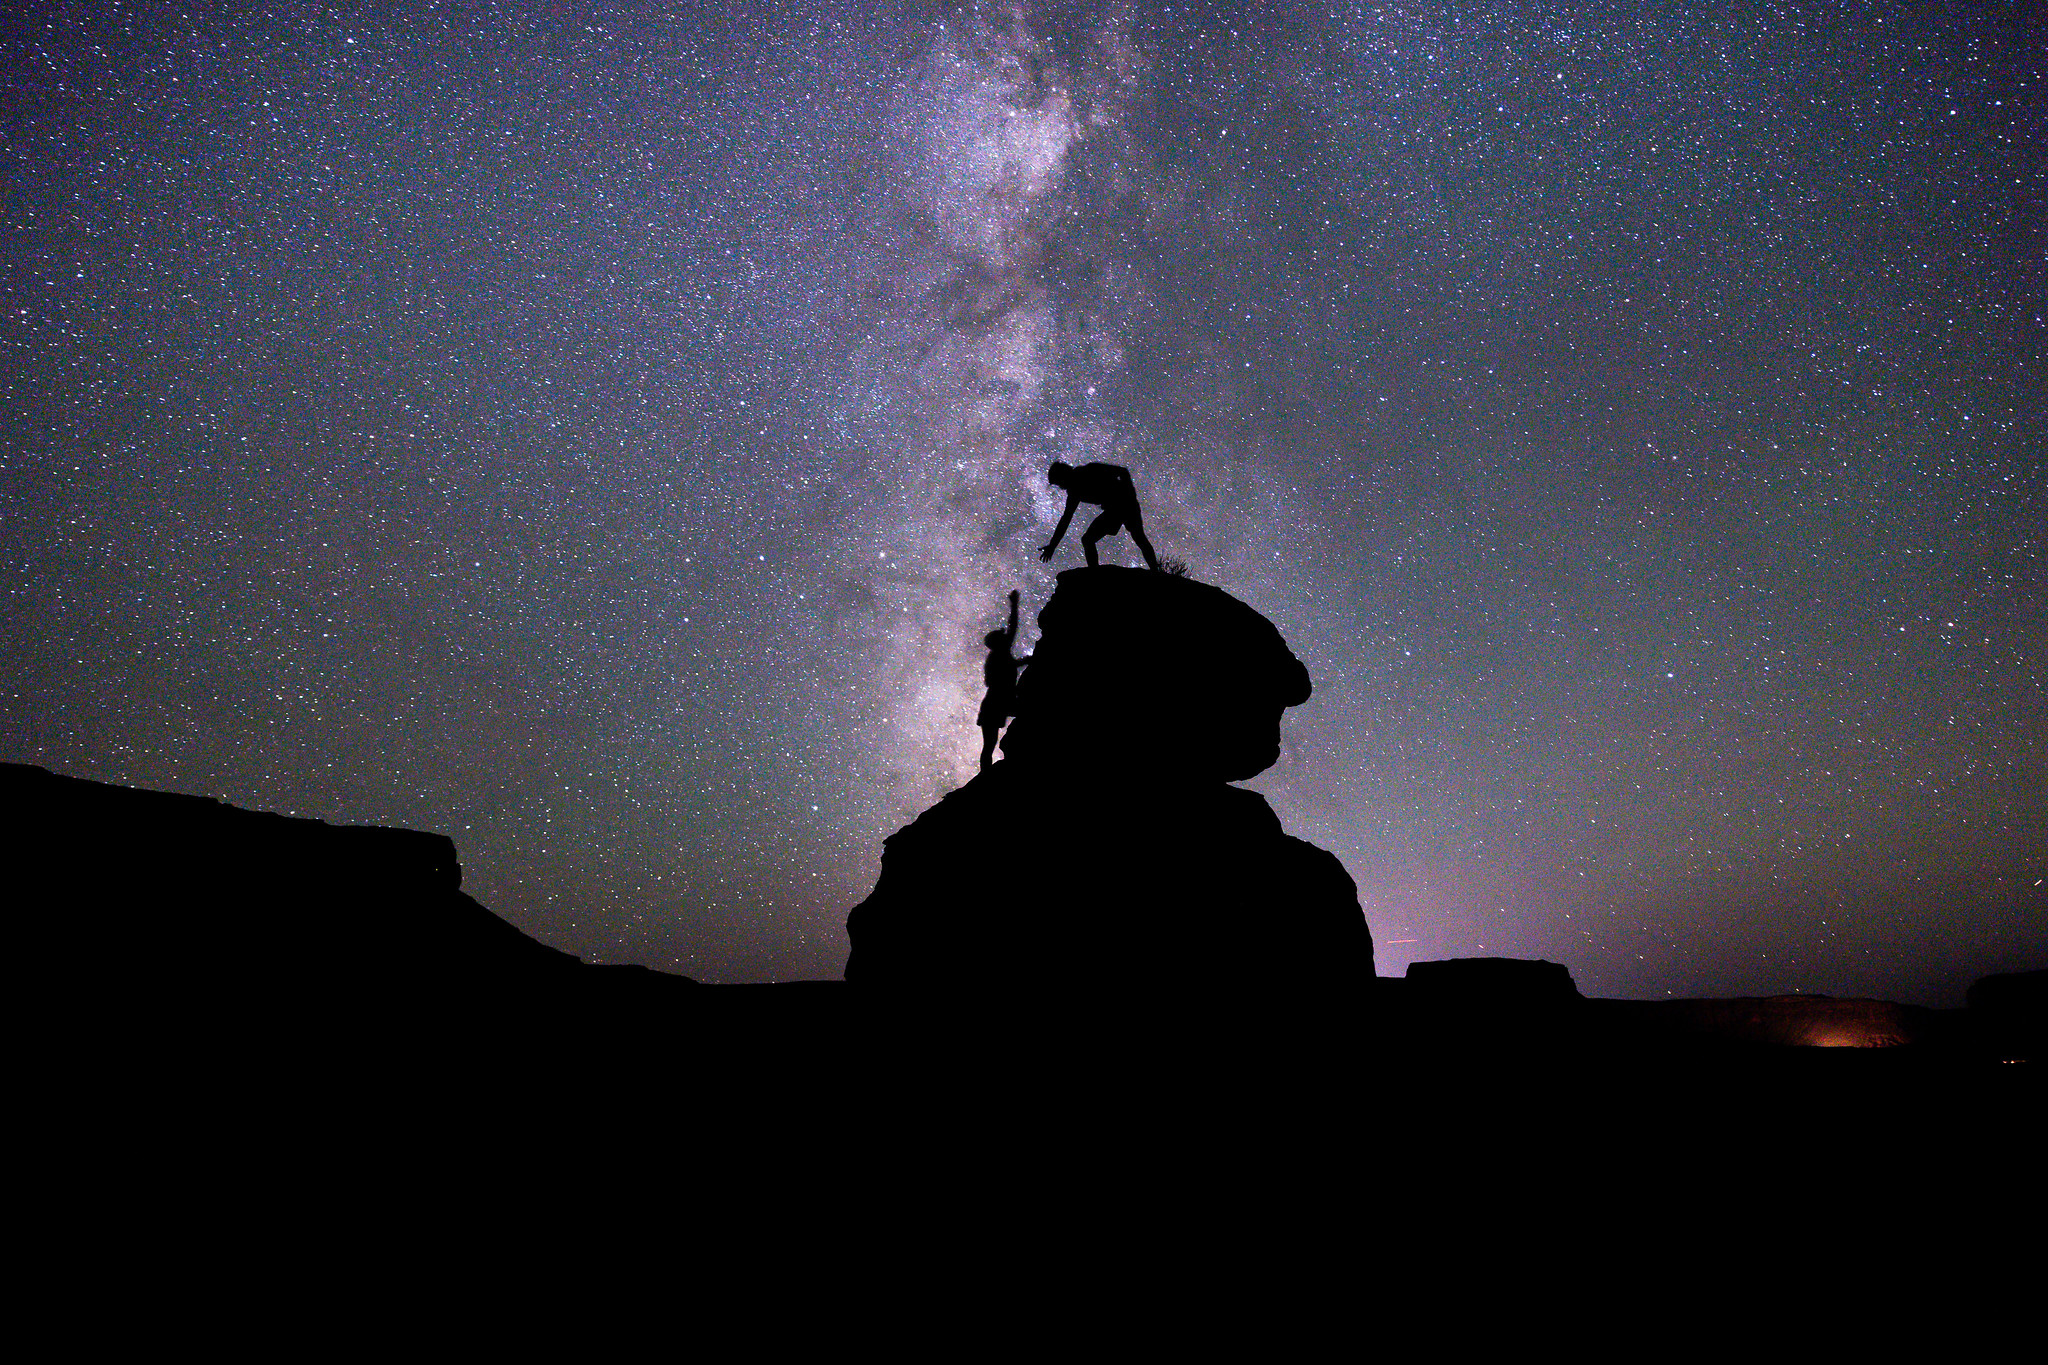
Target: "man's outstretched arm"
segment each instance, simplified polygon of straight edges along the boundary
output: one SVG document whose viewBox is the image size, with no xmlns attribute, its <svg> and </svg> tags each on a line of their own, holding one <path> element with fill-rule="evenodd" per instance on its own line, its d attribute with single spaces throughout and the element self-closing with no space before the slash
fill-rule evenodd
<svg viewBox="0 0 2048 1365">
<path fill-rule="evenodd" d="M 1070 493 L 1063 513 L 1050 540 L 1041 550 L 1041 561 L 1049 561 L 1067 530 L 1073 516 L 1076 504 L 1075 496 Z"/>
</svg>

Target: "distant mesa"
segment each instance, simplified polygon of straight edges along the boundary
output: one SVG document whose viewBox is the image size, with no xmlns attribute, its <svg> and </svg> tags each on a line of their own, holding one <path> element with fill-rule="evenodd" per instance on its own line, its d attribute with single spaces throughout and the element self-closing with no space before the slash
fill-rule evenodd
<svg viewBox="0 0 2048 1365">
<path fill-rule="evenodd" d="M 1540 960 L 1482 957 L 1410 963 L 1404 979 L 1417 998 L 1465 1007 L 1477 1002 L 1496 1009 L 1527 1010 L 1553 1009 L 1578 1003 L 1582 997 L 1568 969 L 1561 964 Z"/>
<path fill-rule="evenodd" d="M 1404 978 L 1381 981 L 1382 1021 L 1395 1023 L 1409 1046 L 1497 1053 L 1611 1054 L 1618 1050 L 1649 1054 L 1729 1057 L 1822 1049 L 1921 1049 L 1953 1054 L 2035 1056 L 2040 1049 L 2025 1042 L 2026 989 L 2020 983 L 2045 973 L 1983 978 L 1972 990 L 1970 1011 L 1940 1011 L 1875 999 L 1806 994 L 1708 999 L 1615 1000 L 1582 997 L 1566 966 L 1546 961 L 1493 958 L 1412 962 Z M 2002 1010 L 1994 997 L 2009 998 L 2016 1007 Z M 2035 986 L 2034 1018 L 2039 1015 L 2039 985 Z"/>
<path fill-rule="evenodd" d="M 1065 571 L 1040 619 L 1041 637 L 1018 689 L 1017 718 L 1001 746 L 1004 759 L 888 838 L 879 882 L 847 921 L 853 949 L 845 977 L 864 988 L 1155 994 L 1161 991 L 1265 989 L 1315 993 L 1361 991 L 1373 978 L 1372 943 L 1351 878 L 1334 855 L 1287 834 L 1262 796 L 1227 784 L 1265 770 L 1278 758 L 1280 714 L 1311 695 L 1308 675 L 1269 620 L 1225 592 L 1183 577 L 1115 566 Z"/>
<path fill-rule="evenodd" d="M 488 1043 L 463 1065 L 526 1055 L 592 1014 L 669 1009 L 697 983 L 640 967 L 591 965 L 536 940 L 465 895 L 455 846 L 446 836 L 406 829 L 342 825 L 241 809 L 210 798 L 94 783 L 19 764 L 0 764 L 0 825 L 8 842 L 7 891 L 29 942 L 40 988 L 61 999 L 71 1042 L 126 1056 L 154 1046 L 196 1050 L 214 1064 L 304 1064 L 307 1057 L 339 1047 L 358 1057 L 416 1055 L 421 1039 L 474 1032 Z"/>
<path fill-rule="evenodd" d="M 402 980 L 530 980 L 578 970 L 579 959 L 537 942 L 464 894 L 456 847 L 443 835 L 398 828 L 341 825 L 242 809 L 210 798 L 116 786 L 62 776 L 31 765 L 0 764 L 0 822 L 26 855 L 12 860 L 10 883 L 43 909 L 38 921 L 60 954 L 193 998 L 225 985 L 242 994 L 262 984 L 295 994 L 339 988 L 356 1001 L 386 1005 Z"/>
<path fill-rule="evenodd" d="M 1675 1000 L 1634 1005 L 1643 1027 L 1679 1038 L 1745 1045 L 1810 1048 L 1881 1048 L 1905 1046 L 1936 1041 L 1943 1023 L 1933 1011 L 1867 998 L 1837 998 L 1816 993 L 1712 1000 Z"/>
</svg>

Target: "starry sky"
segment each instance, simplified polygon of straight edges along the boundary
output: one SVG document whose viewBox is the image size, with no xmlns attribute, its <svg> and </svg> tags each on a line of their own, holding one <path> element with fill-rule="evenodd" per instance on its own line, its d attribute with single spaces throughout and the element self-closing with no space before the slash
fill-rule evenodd
<svg viewBox="0 0 2048 1365">
<path fill-rule="evenodd" d="M 1257 790 L 1356 877 L 1385 975 L 1414 960 L 1494 953 L 1563 961 L 1590 995 L 1835 993 L 1955 1005 L 1975 974 L 2048 964 L 2043 264 L 2048 238 L 2042 51 L 2020 4 L 931 5 L 137 4 L 14 6 L 0 23 L 4 249 L 0 249 L 0 758 L 337 821 L 403 824 L 454 836 L 476 898 L 556 947 L 724 982 L 837 976 L 885 835 L 974 771 L 982 645 L 1014 586 L 1031 617 L 1079 545 L 1043 566 L 1053 458 L 1130 466 L 1158 549 L 1272 617 L 1316 680 Z M 1143 798 L 1142 774 L 1075 774 L 1075 816 Z M 990 856 L 1056 879 L 1025 847 Z"/>
</svg>

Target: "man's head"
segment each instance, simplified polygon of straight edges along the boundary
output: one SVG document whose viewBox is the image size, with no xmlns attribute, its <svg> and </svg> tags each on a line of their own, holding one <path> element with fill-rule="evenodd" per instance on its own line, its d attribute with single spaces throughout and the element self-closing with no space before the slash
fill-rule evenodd
<svg viewBox="0 0 2048 1365">
<path fill-rule="evenodd" d="M 1049 481 L 1053 486 L 1065 488 L 1073 468 L 1064 462 L 1057 461 L 1052 464 L 1048 476 Z"/>
<path fill-rule="evenodd" d="M 1010 642 L 1010 637 L 1006 630 L 995 630 L 986 635 L 984 641 L 986 647 L 992 650 L 997 649 L 1006 649 Z"/>
</svg>

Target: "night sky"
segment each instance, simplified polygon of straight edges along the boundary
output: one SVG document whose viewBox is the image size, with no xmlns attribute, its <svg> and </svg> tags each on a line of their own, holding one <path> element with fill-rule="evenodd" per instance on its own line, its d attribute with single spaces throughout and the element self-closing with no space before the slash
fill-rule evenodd
<svg viewBox="0 0 2048 1365">
<path fill-rule="evenodd" d="M 1158 550 L 1270 615 L 1311 670 L 1317 695 L 1288 716 L 1282 762 L 1251 784 L 1356 877 L 1385 975 L 1417 960 L 1486 953 L 1563 961 L 1589 995 L 1825 992 L 1954 1005 L 1975 974 L 2048 964 L 2048 654 L 2043 297 L 2048 294 L 2043 49 L 2020 4 L 895 7 L 422 3 L 14 7 L 0 24 L 6 236 L 0 255 L 0 758 L 336 821 L 404 824 L 455 838 L 472 895 L 551 945 L 721 982 L 836 976 L 886 835 L 975 769 L 982 637 L 1017 586 L 1029 621 L 1079 544 L 1044 566 L 1051 459 L 1128 464 Z M 1144 773 L 1074 773 L 1076 821 L 1146 797 Z M 1025 847 L 989 849 L 992 866 L 1057 884 L 1058 865 Z"/>
</svg>

